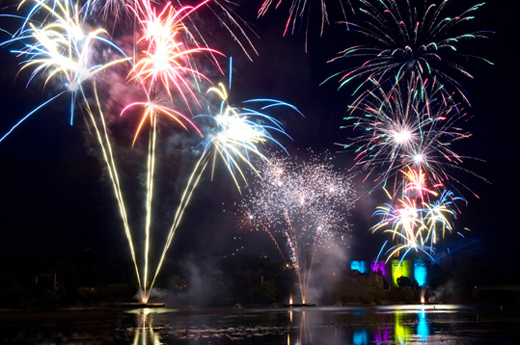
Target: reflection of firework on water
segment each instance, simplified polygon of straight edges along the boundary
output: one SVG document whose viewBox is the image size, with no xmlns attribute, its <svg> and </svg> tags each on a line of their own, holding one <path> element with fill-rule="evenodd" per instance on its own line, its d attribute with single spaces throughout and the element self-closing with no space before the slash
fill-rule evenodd
<svg viewBox="0 0 520 345">
<path fill-rule="evenodd" d="M 339 56 L 331 61 L 343 59 L 359 61 L 356 66 L 338 73 L 331 77 L 341 76 L 340 87 L 358 80 L 365 83 L 373 77 L 381 82 L 397 74 L 397 80 L 411 74 L 424 77 L 435 77 L 455 87 L 460 94 L 465 97 L 465 93 L 453 73 L 473 78 L 462 64 L 470 57 L 492 63 L 484 59 L 461 53 L 462 42 L 479 38 L 486 38 L 487 33 L 483 31 L 469 32 L 464 31 L 464 23 L 474 19 L 474 14 L 484 3 L 474 5 L 457 16 L 448 14 L 450 1 L 442 0 L 439 5 L 423 0 L 402 1 L 388 0 L 372 1 L 362 0 L 362 6 L 358 11 L 365 16 L 361 21 L 348 23 L 351 29 L 362 36 L 367 43 L 350 47 L 341 52 Z"/>
<path fill-rule="evenodd" d="M 461 167 L 464 158 L 451 149 L 454 142 L 472 136 L 455 125 L 465 116 L 464 109 L 450 97 L 446 97 L 436 83 L 426 80 L 423 85 L 418 77 L 414 81 L 401 81 L 388 90 L 376 83 L 377 88 L 367 93 L 353 104 L 349 116 L 344 118 L 354 124 L 347 126 L 353 128 L 354 132 L 362 134 L 342 144 L 344 148 L 355 148 L 356 153 L 354 170 L 363 171 L 366 180 L 372 175 L 376 183 L 385 185 L 391 177 L 408 166 L 423 174 L 434 183 L 435 188 L 450 182 L 456 182 L 467 189 L 466 185 L 449 174 L 448 169 L 460 170 L 478 177 L 479 176 Z"/>
<path fill-rule="evenodd" d="M 242 212 L 246 215 L 252 215 L 256 222 L 260 222 L 272 231 L 282 232 L 286 238 L 291 260 L 297 276 L 302 300 L 305 304 L 313 261 L 318 247 L 338 234 L 348 230 L 349 226 L 347 220 L 348 213 L 351 208 L 355 195 L 351 182 L 342 174 L 335 171 L 330 157 L 313 155 L 309 161 L 303 161 L 290 157 L 280 158 L 273 155 L 268 161 L 261 162 L 257 167 L 261 178 L 252 183 L 250 194 L 246 196 L 242 205 Z"/>
</svg>

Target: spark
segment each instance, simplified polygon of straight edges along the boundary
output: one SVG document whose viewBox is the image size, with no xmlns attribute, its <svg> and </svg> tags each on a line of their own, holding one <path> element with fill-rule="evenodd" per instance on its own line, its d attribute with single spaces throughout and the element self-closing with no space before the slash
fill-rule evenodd
<svg viewBox="0 0 520 345">
<path fill-rule="evenodd" d="M 237 189 L 241 192 L 239 177 L 247 185 L 247 180 L 241 164 L 247 167 L 256 174 L 260 174 L 251 160 L 251 156 L 255 156 L 264 161 L 268 161 L 263 152 L 263 147 L 269 143 L 273 143 L 283 148 L 280 142 L 275 139 L 270 132 L 276 132 L 284 136 L 288 137 L 283 128 L 280 121 L 262 112 L 247 108 L 232 107 L 228 102 L 228 92 L 222 83 L 217 87 L 209 88 L 208 93 L 214 93 L 220 100 L 220 104 L 216 113 L 209 115 L 200 115 L 195 118 L 210 120 L 213 124 L 201 144 L 202 152 L 189 178 L 183 193 L 171 227 L 169 231 L 157 269 L 151 284 L 150 289 L 154 284 L 168 250 L 180 225 L 185 211 L 195 190 L 199 184 L 202 176 L 206 169 L 211 165 L 211 180 L 213 180 L 218 160 L 222 162 L 231 176 Z M 298 111 L 292 106 L 276 100 L 270 100 L 263 106 L 262 111 L 275 106 L 287 106 Z M 266 100 L 252 100 L 256 102 L 266 103 Z"/>
<path fill-rule="evenodd" d="M 333 241 L 336 236 L 348 230 L 347 217 L 355 199 L 355 194 L 352 184 L 343 174 L 336 172 L 329 158 L 313 155 L 309 161 L 302 162 L 296 158 L 288 157 L 281 158 L 274 155 L 269 157 L 269 161 L 260 162 L 258 170 L 261 178 L 255 179 L 241 206 L 244 214 L 253 214 L 256 220 L 260 222 L 272 232 L 277 231 L 283 233 L 287 243 L 293 268 L 296 274 L 300 288 L 301 300 L 306 301 L 314 258 L 319 246 L 329 241 Z"/>
<path fill-rule="evenodd" d="M 474 78 L 462 64 L 470 58 L 492 63 L 486 59 L 461 53 L 461 42 L 476 39 L 487 38 L 489 32 L 483 31 L 468 32 L 463 30 L 465 22 L 474 20 L 474 14 L 484 3 L 476 4 L 455 17 L 448 14 L 450 1 L 442 0 L 439 5 L 426 0 L 408 1 L 383 0 L 375 1 L 362 0 L 359 11 L 362 17 L 357 21 L 347 22 L 351 31 L 363 37 L 363 44 L 351 46 L 340 52 L 339 56 L 329 61 L 348 60 L 354 66 L 335 74 L 328 79 L 340 77 L 340 88 L 358 81 L 362 84 L 370 84 L 370 79 L 375 79 L 382 83 L 395 75 L 398 80 L 413 78 L 418 76 L 422 79 L 436 78 L 453 87 L 469 102 L 461 85 L 457 79 L 459 75 Z M 355 92 L 361 88 L 357 87 Z"/>
<path fill-rule="evenodd" d="M 18 42 L 24 42 L 25 47 L 19 50 L 12 50 L 12 52 L 25 57 L 20 71 L 30 68 L 34 68 L 27 85 L 39 75 L 43 73 L 47 75 L 44 82 L 44 87 L 55 81 L 62 90 L 32 111 L 12 127 L 0 140 L 0 142 L 24 121 L 43 107 L 66 93 L 70 93 L 70 124 L 73 124 L 75 104 L 80 102 L 78 96 L 86 103 L 88 102 L 83 87 L 84 83 L 103 70 L 117 63 L 128 61 L 126 57 L 101 64 L 93 62 L 92 57 L 96 42 L 102 43 L 117 50 L 122 53 L 120 49 L 108 39 L 107 31 L 101 28 L 91 29 L 84 23 L 84 16 L 77 4 L 73 6 L 66 2 L 62 3 L 57 1 L 52 8 L 43 1 L 37 0 L 35 6 L 47 12 L 46 21 L 39 26 L 29 22 L 27 27 L 23 27 L 19 33 L 9 40 L 5 41 L 0 45 L 6 45 Z"/>
</svg>

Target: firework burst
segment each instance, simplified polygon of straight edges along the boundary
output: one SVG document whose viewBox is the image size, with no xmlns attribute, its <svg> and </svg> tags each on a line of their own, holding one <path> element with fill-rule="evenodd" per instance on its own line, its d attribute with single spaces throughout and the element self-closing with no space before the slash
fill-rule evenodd
<svg viewBox="0 0 520 345">
<path fill-rule="evenodd" d="M 210 83 L 208 78 L 196 69 L 194 59 L 194 54 L 208 53 L 212 57 L 212 61 L 219 66 L 214 54 L 223 55 L 214 49 L 199 46 L 183 22 L 189 15 L 209 0 L 204 1 L 196 7 L 188 6 L 176 9 L 169 2 L 159 11 L 147 0 L 137 6 L 136 16 L 142 28 L 142 35 L 137 44 L 144 43 L 145 47 L 129 75 L 129 79 L 141 84 L 151 98 L 160 84 L 172 99 L 171 87 L 173 87 L 182 98 L 187 106 L 190 107 L 186 93 L 200 106 L 198 99 L 187 79 L 192 78 L 196 80 L 203 79 Z M 188 40 L 192 42 L 192 46 L 187 45 Z"/>
<path fill-rule="evenodd" d="M 332 239 L 338 234 L 347 231 L 349 226 L 347 219 L 349 211 L 353 206 L 355 195 L 351 182 L 342 174 L 335 171 L 330 158 L 313 155 L 309 161 L 303 162 L 291 157 L 281 158 L 274 156 L 259 164 L 260 179 L 256 179 L 252 185 L 250 194 L 245 197 L 242 208 L 245 215 L 252 215 L 256 222 L 260 222 L 272 232 L 281 232 L 287 240 L 291 261 L 299 282 L 302 304 L 306 301 L 314 257 L 319 246 Z"/>
<path fill-rule="evenodd" d="M 189 178 L 183 193 L 171 227 L 154 277 L 151 285 L 152 287 L 177 230 L 183 218 L 184 213 L 205 170 L 211 165 L 211 179 L 213 179 L 217 162 L 222 161 L 231 176 L 237 189 L 241 191 L 238 178 L 242 178 L 247 185 L 246 177 L 241 167 L 241 163 L 259 175 L 259 173 L 251 160 L 251 156 L 255 156 L 264 162 L 268 159 L 262 154 L 263 147 L 269 143 L 273 143 L 283 148 L 270 132 L 272 131 L 287 136 L 280 121 L 262 112 L 246 108 L 240 108 L 232 106 L 228 103 L 228 92 L 222 83 L 217 87 L 211 87 L 208 92 L 216 94 L 221 101 L 216 114 L 196 116 L 202 119 L 210 120 L 211 124 L 206 129 L 207 133 L 206 137 L 201 144 L 202 152 Z M 253 100 L 247 102 L 260 101 L 267 104 L 260 109 L 263 111 L 274 106 L 286 106 L 298 112 L 295 107 L 284 102 L 273 100 Z"/>
<path fill-rule="evenodd" d="M 129 60 L 124 58 L 100 64 L 95 62 L 93 58 L 96 42 L 105 44 L 121 52 L 121 50 L 108 39 L 107 32 L 101 28 L 92 29 L 84 23 L 84 16 L 77 4 L 73 6 L 67 2 L 56 2 L 52 8 L 44 2 L 37 0 L 35 6 L 42 10 L 46 11 L 46 20 L 38 26 L 30 22 L 15 36 L 1 45 L 5 45 L 20 42 L 25 44 L 23 49 L 11 51 L 25 58 L 21 71 L 25 69 L 34 68 L 28 84 L 38 75 L 45 75 L 44 88 L 53 81 L 57 90 L 56 94 L 25 116 L 8 131 L 0 140 L 0 142 L 25 120 L 43 107 L 66 93 L 70 93 L 70 123 L 73 123 L 75 106 L 77 102 L 89 103 L 84 91 L 85 82 L 101 71 L 115 64 Z"/>
<path fill-rule="evenodd" d="M 394 256 L 398 256 L 404 250 L 401 260 L 411 251 L 421 252 L 433 259 L 431 255 L 435 253 L 439 239 L 445 238 L 446 232 L 453 233 L 453 220 L 457 218 L 456 201 L 463 201 L 462 197 L 456 197 L 451 191 L 443 190 L 440 196 L 429 189 L 422 173 L 409 168 L 408 171 L 401 171 L 408 182 L 403 189 L 403 198 L 392 198 L 392 202 L 377 207 L 373 215 L 381 220 L 371 228 L 372 232 L 381 231 L 391 234 L 394 245 L 387 250 L 387 261 Z"/>
<path fill-rule="evenodd" d="M 435 82 L 417 78 L 412 81 L 402 81 L 389 88 L 374 82 L 375 88 L 361 97 L 349 108 L 350 115 L 344 119 L 350 122 L 354 133 L 362 133 L 342 145 L 346 149 L 354 148 L 356 155 L 353 171 L 365 174 L 365 181 L 372 175 L 374 183 L 386 185 L 390 177 L 397 176 L 399 171 L 410 167 L 424 175 L 438 188 L 448 183 L 456 183 L 471 191 L 467 186 L 450 174 L 450 170 L 460 170 L 477 177 L 479 176 L 463 168 L 461 164 L 466 157 L 456 153 L 453 148 L 453 144 L 460 140 L 470 137 L 470 133 L 464 132 L 457 124 L 465 119 L 466 113 L 461 104 L 446 96 L 443 91 Z"/>
<path fill-rule="evenodd" d="M 422 0 L 403 1 L 389 0 L 373 1 L 362 0 L 359 11 L 364 17 L 357 22 L 348 22 L 350 30 L 362 36 L 365 43 L 347 48 L 331 61 L 339 60 L 356 61 L 355 65 L 332 76 L 331 79 L 340 76 L 340 87 L 359 82 L 363 85 L 373 78 L 381 82 L 396 75 L 398 80 L 410 77 L 435 78 L 452 86 L 468 101 L 461 85 L 458 81 L 458 76 L 462 75 L 473 78 L 463 65 L 468 58 L 480 60 L 493 64 L 488 60 L 475 56 L 463 54 L 463 41 L 486 38 L 489 32 L 482 31 L 470 32 L 464 31 L 464 23 L 474 19 L 474 13 L 485 4 L 477 4 L 457 15 L 449 14 L 450 0 L 442 0 L 437 4 Z"/>
</svg>

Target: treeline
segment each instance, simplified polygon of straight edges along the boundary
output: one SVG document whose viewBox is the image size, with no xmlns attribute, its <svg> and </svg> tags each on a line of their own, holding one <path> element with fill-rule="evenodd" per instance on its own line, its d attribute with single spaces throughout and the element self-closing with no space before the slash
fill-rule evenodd
<svg viewBox="0 0 520 345">
<path fill-rule="evenodd" d="M 116 256 L 110 253 L 86 250 L 74 256 L 52 257 L 6 255 L 0 256 L 0 309 L 12 308 L 33 310 L 38 309 L 49 310 L 73 306 L 90 306 L 131 302 L 139 290 L 134 267 L 130 258 Z M 221 254 L 202 259 L 166 260 L 152 294 L 151 302 L 165 302 L 168 306 L 191 307 L 266 306 L 288 304 L 290 296 L 299 304 L 297 279 L 290 263 L 274 260 L 267 256 Z M 332 275 L 317 262 L 313 268 L 310 294 L 307 302 L 327 305 L 350 304 L 417 303 L 423 298 L 428 302 L 474 302 L 473 286 L 474 268 L 471 261 L 463 260 L 453 268 L 444 269 L 437 265 L 432 266 L 429 289 L 418 288 L 415 283 L 406 278 L 401 279 L 399 288 L 387 289 L 387 284 L 381 275 L 373 273 L 365 275 L 346 267 Z"/>
</svg>

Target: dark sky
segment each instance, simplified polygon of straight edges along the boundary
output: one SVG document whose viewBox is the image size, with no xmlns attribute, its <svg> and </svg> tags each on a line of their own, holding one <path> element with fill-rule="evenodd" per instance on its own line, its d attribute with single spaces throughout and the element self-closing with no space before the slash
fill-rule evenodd
<svg viewBox="0 0 520 345">
<path fill-rule="evenodd" d="M 127 254 L 127 246 L 116 205 L 102 165 L 86 141 L 85 126 L 79 116 L 74 127 L 68 124 L 67 99 L 63 98 L 34 115 L 0 143 L 0 200 L 2 240 L 0 244 L 0 253 L 37 253 L 46 255 L 77 252 L 87 248 Z M 472 106 L 468 112 L 474 117 L 462 126 L 474 135 L 456 148 L 459 154 L 479 158 L 487 162 L 466 161 L 464 166 L 489 180 L 489 184 L 470 176 L 465 181 L 481 198 L 467 194 L 468 205 L 463 207 L 457 225 L 472 229 L 462 244 L 458 241 L 456 246 L 474 254 L 487 255 L 502 264 L 511 258 L 520 243 L 518 207 L 520 161 L 517 154 L 519 119 L 517 100 L 520 93 L 519 50 L 514 4 L 504 1 L 492 1 L 477 12 L 476 27 L 495 32 L 486 40 L 474 40 L 470 52 L 495 62 L 494 66 L 472 61 L 466 65 L 476 78 L 459 78 L 471 99 Z M 346 136 L 345 130 L 339 129 L 347 106 L 352 99 L 346 90 L 336 91 L 336 80 L 319 87 L 321 81 L 346 66 L 325 63 L 343 48 L 353 44 L 337 24 L 328 25 L 322 38 L 318 37 L 319 23 L 311 21 L 308 54 L 304 50 L 304 34 L 282 37 L 286 8 L 270 12 L 258 21 L 254 15 L 256 6 L 245 5 L 238 12 L 249 21 L 260 39 L 252 38 L 260 54 L 250 63 L 226 32 L 213 31 L 209 40 L 215 39 L 215 47 L 234 59 L 233 101 L 262 97 L 276 98 L 293 104 L 305 114 L 305 119 L 293 114 L 283 114 L 286 130 L 295 142 L 284 141 L 292 154 L 311 146 L 317 152 L 338 150 L 334 143 L 343 141 Z M 273 253 L 268 237 L 257 236 L 252 240 L 232 229 L 232 220 L 222 209 L 229 210 L 240 197 L 226 173 L 222 171 L 214 182 L 204 181 L 194 198 L 171 250 L 172 255 L 194 255 L 244 247 L 244 251 Z M 25 89 L 28 73 L 23 73 L 16 79 L 17 61 L 5 46 L 0 52 L 1 113 L 0 132 L 4 133 L 19 119 L 52 94 L 52 88 L 42 91 L 41 83 L 35 82 Z M 373 257 L 384 240 L 384 236 L 367 234 L 372 223 L 371 214 L 381 199 L 376 195 L 362 197 L 352 219 L 354 234 L 351 252 L 352 257 Z M 160 177 L 165 182 L 157 187 L 162 198 L 157 207 L 162 216 L 172 210 L 176 194 L 169 191 L 177 185 L 186 169 L 178 166 Z M 135 209 L 140 209 L 137 188 L 138 181 L 127 187 Z M 352 165 L 352 152 L 338 155 L 337 163 L 346 167 Z M 186 160 L 177 158 L 164 166 L 168 168 L 175 163 L 181 164 Z M 358 184 L 360 191 L 371 187 Z M 127 123 L 123 130 L 132 130 Z M 244 237 L 240 244 L 235 238 Z"/>
</svg>

